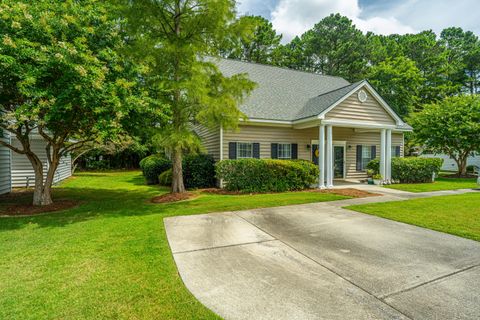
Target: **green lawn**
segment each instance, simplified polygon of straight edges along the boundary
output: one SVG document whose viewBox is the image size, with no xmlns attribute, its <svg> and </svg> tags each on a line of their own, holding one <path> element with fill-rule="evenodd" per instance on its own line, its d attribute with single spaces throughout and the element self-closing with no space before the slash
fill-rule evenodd
<svg viewBox="0 0 480 320">
<path fill-rule="evenodd" d="M 216 319 L 217 317 L 193 298 L 183 285 L 178 275 L 166 238 L 163 221 L 163 217 L 229 210 L 235 210 L 334 200 L 347 198 L 337 195 L 312 192 L 300 192 L 276 194 L 227 196 L 223 195 L 202 195 L 194 200 L 172 204 L 151 204 L 148 200 L 154 196 L 167 191 L 156 186 L 145 186 L 141 175 L 137 172 L 112 172 L 108 173 L 83 173 L 71 179 L 55 191 L 55 199 L 67 198 L 79 200 L 83 203 L 79 207 L 60 213 L 54 213 L 35 217 L 13 218 L 0 218 L 0 319 L 140 319 Z M 0 212 L 6 204 L 2 201 Z"/>
<path fill-rule="evenodd" d="M 475 188 L 479 187 L 476 182 L 476 178 L 450 178 L 438 177 L 434 183 L 427 183 L 405 184 L 396 184 L 384 186 L 388 188 L 406 191 L 413 192 L 421 192 L 436 191 L 447 190 L 464 189 Z"/>
<path fill-rule="evenodd" d="M 476 192 L 460 195 L 444 196 L 440 196 L 395 202 L 377 203 L 350 206 L 345 208 L 389 219 L 419 226 L 475 240 L 480 241 L 480 192 Z"/>
</svg>

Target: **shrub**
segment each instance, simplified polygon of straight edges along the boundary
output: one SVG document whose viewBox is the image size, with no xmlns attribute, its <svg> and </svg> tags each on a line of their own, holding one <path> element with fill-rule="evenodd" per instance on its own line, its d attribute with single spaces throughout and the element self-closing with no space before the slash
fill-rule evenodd
<svg viewBox="0 0 480 320">
<path fill-rule="evenodd" d="M 301 160 L 282 160 L 260 159 L 241 159 L 237 160 L 225 160 L 218 163 L 216 167 L 217 179 L 223 179 L 226 190 L 249 192 L 279 192 L 306 189 L 316 182 L 318 177 L 318 167 L 309 161 Z"/>
<path fill-rule="evenodd" d="M 466 168 L 466 172 L 472 174 L 476 172 L 477 168 L 475 165 L 468 165 Z"/>
<path fill-rule="evenodd" d="M 171 168 L 161 173 L 158 178 L 159 182 L 160 185 L 165 186 L 171 186 L 172 182 L 172 170 Z"/>
<path fill-rule="evenodd" d="M 438 174 L 443 164 L 443 159 L 437 158 L 429 158 L 408 157 L 404 158 L 392 158 L 392 179 L 404 183 L 411 183 L 432 182 L 433 173 Z M 378 175 L 380 164 L 378 158 L 368 162 L 367 169 L 373 170 Z"/>
<path fill-rule="evenodd" d="M 184 179 L 185 187 L 190 189 L 193 188 L 207 188 L 214 187 L 216 182 L 215 177 L 215 161 L 211 155 L 203 154 L 199 154 L 195 155 L 188 155 L 184 157 L 183 162 L 183 175 Z"/>
<path fill-rule="evenodd" d="M 163 172 L 167 170 L 172 167 L 171 161 L 167 159 L 163 156 L 158 154 L 154 154 L 156 155 L 151 155 L 145 158 L 140 161 L 140 167 L 147 182 L 147 184 L 157 184 L 159 175 Z"/>
</svg>

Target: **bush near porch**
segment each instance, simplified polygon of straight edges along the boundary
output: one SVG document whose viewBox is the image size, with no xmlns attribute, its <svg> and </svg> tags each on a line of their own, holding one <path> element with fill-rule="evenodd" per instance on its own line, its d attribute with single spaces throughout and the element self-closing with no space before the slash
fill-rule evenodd
<svg viewBox="0 0 480 320">
<path fill-rule="evenodd" d="M 432 182 L 432 177 L 435 172 L 436 176 L 439 173 L 443 163 L 443 159 L 437 158 L 427 158 L 408 157 L 404 158 L 392 158 L 392 179 L 401 183 L 423 183 Z M 379 174 L 380 170 L 380 161 L 378 158 L 368 162 L 367 169 L 373 170 L 374 174 Z"/>
<path fill-rule="evenodd" d="M 319 174 L 318 167 L 312 163 L 304 160 L 283 160 L 261 159 L 239 159 L 237 160 L 224 160 L 218 163 L 216 167 L 217 178 L 223 180 L 226 189 L 231 191 L 254 192 L 278 192 L 300 190 L 306 189 L 316 182 Z"/>
</svg>

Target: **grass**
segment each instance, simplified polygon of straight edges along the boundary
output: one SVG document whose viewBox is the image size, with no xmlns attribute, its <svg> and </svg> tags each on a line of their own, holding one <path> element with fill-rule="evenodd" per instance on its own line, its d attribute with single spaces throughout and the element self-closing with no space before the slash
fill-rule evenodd
<svg viewBox="0 0 480 320">
<path fill-rule="evenodd" d="M 219 211 L 244 209 L 345 199 L 339 195 L 309 192 L 251 195 L 203 195 L 191 201 L 168 204 L 153 204 L 149 202 L 152 197 L 167 192 L 164 188 L 145 185 L 139 172 L 111 172 L 107 173 L 83 173 L 68 180 L 54 193 L 56 199 L 68 198 L 82 201 L 79 207 L 62 212 L 33 217 L 13 218 L 0 218 L 0 319 L 178 319 L 218 319 L 216 315 L 204 307 L 187 291 L 178 275 L 167 241 L 163 221 L 163 217 Z M 16 201 L 31 201 L 25 197 L 19 197 Z M 0 205 L 0 211 L 5 208 L 6 202 Z"/>
<path fill-rule="evenodd" d="M 439 196 L 428 198 L 424 198 L 395 202 L 376 203 L 350 206 L 345 208 L 357 211 L 381 217 L 414 225 L 455 235 L 462 237 L 480 241 L 480 192 L 459 195 L 445 196 Z"/>
<path fill-rule="evenodd" d="M 438 177 L 434 183 L 426 183 L 404 184 L 396 184 L 384 186 L 388 188 L 418 193 L 419 192 L 440 191 L 445 190 L 468 189 L 476 188 L 480 186 L 478 186 L 475 178 L 452 178 Z"/>
</svg>

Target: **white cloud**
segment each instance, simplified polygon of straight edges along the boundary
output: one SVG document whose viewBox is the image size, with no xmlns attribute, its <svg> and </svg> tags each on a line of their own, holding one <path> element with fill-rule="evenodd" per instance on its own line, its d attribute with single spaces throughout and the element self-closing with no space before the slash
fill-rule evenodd
<svg viewBox="0 0 480 320">
<path fill-rule="evenodd" d="M 300 35 L 314 26 L 314 24 L 332 13 L 339 13 L 350 18 L 359 29 L 363 31 L 372 31 L 382 34 L 398 33 L 402 34 L 416 31 L 412 28 L 403 24 L 394 17 L 373 17 L 366 19 L 361 18 L 362 11 L 357 0 L 280 0 L 271 14 L 271 20 L 274 27 L 278 32 L 284 35 L 283 40 L 289 42 L 295 35 Z"/>
<path fill-rule="evenodd" d="M 449 0 L 364 0 L 361 7 L 358 0 L 239 0 L 238 10 L 240 13 L 259 14 L 271 20 L 276 30 L 284 35 L 283 41 L 288 42 L 295 36 L 301 34 L 311 28 L 322 19 L 332 13 L 339 13 L 350 18 L 359 29 L 365 32 L 370 31 L 380 34 L 389 34 L 396 33 L 401 34 L 418 32 L 424 30 L 433 29 L 438 35 L 445 27 L 457 26 L 480 34 L 479 13 L 476 9 L 480 0 L 457 0 L 453 3 Z"/>
</svg>

